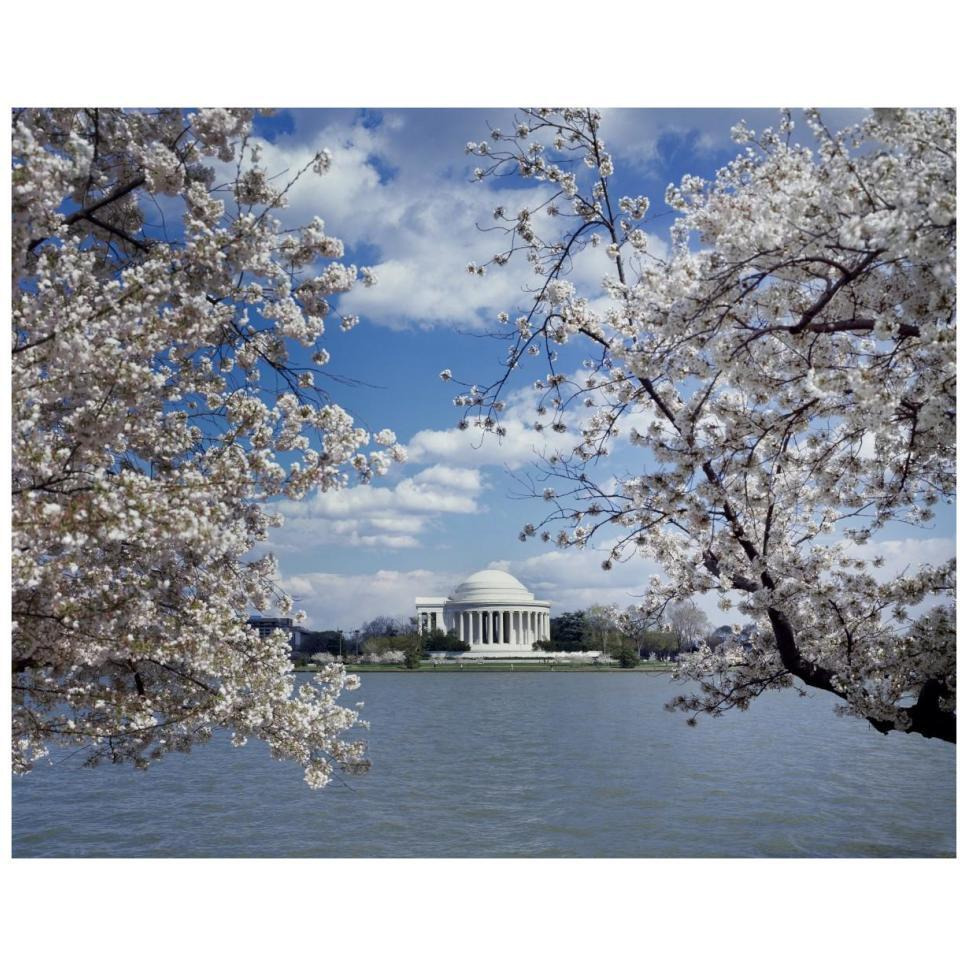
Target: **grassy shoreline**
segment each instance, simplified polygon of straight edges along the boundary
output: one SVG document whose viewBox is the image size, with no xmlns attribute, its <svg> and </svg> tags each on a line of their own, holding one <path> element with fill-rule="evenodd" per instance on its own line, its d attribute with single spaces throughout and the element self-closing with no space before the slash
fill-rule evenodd
<svg viewBox="0 0 960 960">
<path fill-rule="evenodd" d="M 632 668 L 622 668 L 617 665 L 599 665 L 548 663 L 507 663 L 492 661 L 476 663 L 472 662 L 430 662 L 424 661 L 419 669 L 408 670 L 401 664 L 345 664 L 347 671 L 351 673 L 382 672 L 413 674 L 448 672 L 453 673 L 480 672 L 579 672 L 587 673 L 608 672 L 622 673 L 639 672 L 661 673 L 671 672 L 673 668 L 671 664 L 662 663 L 642 663 Z M 313 664 L 295 668 L 300 672 L 314 672 L 319 668 Z"/>
</svg>

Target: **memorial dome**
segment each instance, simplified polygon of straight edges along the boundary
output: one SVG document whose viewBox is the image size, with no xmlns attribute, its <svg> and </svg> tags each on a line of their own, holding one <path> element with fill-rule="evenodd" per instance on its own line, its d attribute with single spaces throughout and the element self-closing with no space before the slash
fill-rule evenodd
<svg viewBox="0 0 960 960">
<path fill-rule="evenodd" d="M 550 602 L 536 599 L 517 578 L 501 570 L 486 569 L 473 574 L 461 583 L 446 597 L 416 597 L 418 629 L 419 633 L 454 632 L 461 645 L 453 650 L 456 656 L 481 655 L 485 658 L 533 653 L 536 645 L 550 639 Z"/>
<path fill-rule="evenodd" d="M 523 603 L 533 601 L 533 594 L 528 591 L 519 580 L 504 571 L 492 569 L 486 569 L 473 574 L 455 588 L 449 600 L 457 603 Z"/>
</svg>

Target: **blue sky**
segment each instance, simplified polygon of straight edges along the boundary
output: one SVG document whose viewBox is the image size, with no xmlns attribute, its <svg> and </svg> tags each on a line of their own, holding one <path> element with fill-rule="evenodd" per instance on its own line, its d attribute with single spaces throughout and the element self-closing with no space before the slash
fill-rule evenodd
<svg viewBox="0 0 960 960">
<path fill-rule="evenodd" d="M 521 389 L 535 374 L 518 380 L 505 444 L 458 431 L 453 389 L 437 376 L 446 367 L 468 384 L 493 380 L 504 345 L 485 335 L 497 329 L 496 313 L 521 309 L 524 270 L 511 267 L 479 279 L 466 273 L 467 261 L 485 262 L 495 251 L 495 236 L 478 231 L 476 223 L 488 224 L 500 189 L 524 189 L 534 194 L 543 187 L 469 182 L 476 160 L 463 152 L 466 141 L 487 139 L 490 127 L 508 128 L 514 112 L 501 109 L 339 110 L 283 110 L 256 123 L 270 172 L 300 168 L 318 148 L 330 149 L 334 166 L 324 178 L 306 177 L 292 190 L 285 220 L 303 224 L 317 214 L 346 245 L 348 262 L 374 268 L 379 284 L 341 296 L 338 309 L 361 316 L 360 325 L 347 334 L 330 322 L 325 344 L 332 356 L 327 372 L 359 383 L 330 382 L 331 397 L 372 430 L 390 426 L 410 451 L 410 461 L 369 486 L 316 496 L 283 507 L 286 523 L 268 543 L 279 559 L 282 578 L 313 626 L 351 628 L 378 614 L 412 615 L 414 595 L 447 593 L 468 573 L 492 565 L 511 571 L 560 612 L 596 603 L 630 603 L 656 567 L 639 559 L 603 572 L 599 550 L 560 551 L 517 539 L 522 524 L 542 519 L 544 503 L 524 498 L 517 477 L 535 468 L 536 452 L 544 443 L 523 414 L 532 412 L 532 394 Z M 663 201 L 664 187 L 689 172 L 707 177 L 736 153 L 728 131 L 741 118 L 757 129 L 777 124 L 777 110 L 604 110 L 603 135 L 617 163 L 615 182 L 618 195 L 649 195 L 648 229 L 665 243 L 671 218 Z M 953 555 L 953 514 L 945 509 L 937 529 L 890 533 L 901 538 L 892 548 L 907 562 Z M 601 278 L 609 266 L 601 250 L 577 283 L 581 290 L 599 295 Z M 628 470 L 637 452 L 618 447 L 605 470 Z M 842 126 L 861 111 L 825 111 L 827 125 Z M 715 623 L 735 621 L 707 598 L 701 603 Z"/>
</svg>

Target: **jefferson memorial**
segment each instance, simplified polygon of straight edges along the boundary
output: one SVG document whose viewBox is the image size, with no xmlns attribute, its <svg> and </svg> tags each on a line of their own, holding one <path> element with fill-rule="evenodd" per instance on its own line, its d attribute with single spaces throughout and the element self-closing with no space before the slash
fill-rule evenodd
<svg viewBox="0 0 960 960">
<path fill-rule="evenodd" d="M 487 569 L 473 574 L 460 584 L 449 597 L 415 597 L 419 633 L 436 629 L 446 631 L 455 630 L 459 639 L 469 644 L 471 651 L 482 651 L 484 655 L 505 655 L 533 651 L 534 642 L 550 640 L 549 602 L 536 599 L 516 578 L 501 570 Z"/>
</svg>

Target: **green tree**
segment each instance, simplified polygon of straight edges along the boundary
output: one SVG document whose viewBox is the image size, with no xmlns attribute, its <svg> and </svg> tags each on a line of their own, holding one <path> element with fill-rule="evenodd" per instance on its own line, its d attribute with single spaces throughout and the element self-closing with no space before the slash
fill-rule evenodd
<svg viewBox="0 0 960 960">
<path fill-rule="evenodd" d="M 427 651 L 443 651 L 447 652 L 464 651 L 469 650 L 469 643 L 460 641 L 455 630 L 445 631 L 438 629 L 426 632 L 422 636 L 422 648 Z"/>
<path fill-rule="evenodd" d="M 563 614 L 551 620 L 551 639 L 547 641 L 541 641 L 537 646 L 541 649 L 549 651 L 575 652 L 590 649 L 586 619 L 586 613 L 582 610 Z"/>
<path fill-rule="evenodd" d="M 628 647 L 624 646 L 620 650 L 616 658 L 621 668 L 633 668 L 637 666 L 639 662 L 639 658 L 636 652 Z"/>
</svg>

